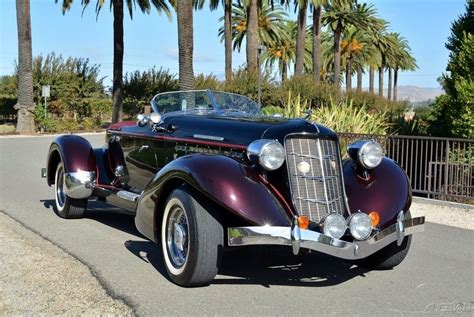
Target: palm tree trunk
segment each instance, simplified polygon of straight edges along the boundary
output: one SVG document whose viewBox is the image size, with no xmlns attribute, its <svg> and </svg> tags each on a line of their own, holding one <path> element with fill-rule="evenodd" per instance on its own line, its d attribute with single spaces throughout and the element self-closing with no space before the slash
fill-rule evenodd
<svg viewBox="0 0 474 317">
<path fill-rule="evenodd" d="M 375 71 L 373 67 L 371 66 L 369 66 L 369 92 L 372 94 L 374 94 L 374 83 Z"/>
<path fill-rule="evenodd" d="M 362 65 L 358 65 L 357 70 L 357 89 L 358 91 L 362 91 L 363 72 Z"/>
<path fill-rule="evenodd" d="M 180 90 L 190 90 L 194 89 L 193 55 L 193 0 L 180 0 L 176 2 L 177 4 L 178 41 L 179 57 L 179 84 Z"/>
<path fill-rule="evenodd" d="M 352 87 L 352 59 L 350 56 L 347 60 L 346 71 L 346 91 L 350 91 Z"/>
<path fill-rule="evenodd" d="M 390 66 L 388 69 L 388 100 L 392 100 L 392 69 Z"/>
<path fill-rule="evenodd" d="M 232 0 L 225 0 L 224 7 L 224 22 L 225 44 L 225 74 L 226 82 L 232 81 Z"/>
<path fill-rule="evenodd" d="M 302 0 L 300 4 L 298 12 L 297 27 L 296 55 L 295 68 L 295 75 L 300 75 L 303 73 L 304 63 L 305 46 L 306 30 L 306 16 L 308 3 L 307 0 Z"/>
<path fill-rule="evenodd" d="M 379 79 L 379 96 L 383 97 L 383 79 L 384 79 L 383 77 L 384 69 L 383 67 L 379 67 L 378 69 Z"/>
<path fill-rule="evenodd" d="M 320 5 L 315 6 L 313 13 L 313 70 L 313 74 L 315 82 L 318 83 L 320 82 L 320 68 L 321 60 L 320 62 L 321 52 L 321 10 L 322 10 Z"/>
<path fill-rule="evenodd" d="M 334 33 L 334 86 L 335 84 L 338 88 L 340 84 L 340 74 L 341 50 L 340 43 L 342 32 L 342 25 L 339 23 Z"/>
<path fill-rule="evenodd" d="M 286 81 L 287 80 L 287 76 L 288 66 L 286 62 L 284 61 L 282 61 L 281 72 L 281 76 L 282 82 Z"/>
<path fill-rule="evenodd" d="M 395 68 L 394 73 L 394 82 L 393 87 L 394 85 L 393 100 L 396 101 L 397 101 L 398 93 L 398 68 Z"/>
<path fill-rule="evenodd" d="M 112 123 L 115 123 L 121 121 L 122 115 L 122 103 L 123 81 L 123 57 L 124 53 L 123 30 L 123 0 L 113 0 L 113 10 L 114 20 L 113 24 L 114 30 L 114 49 L 113 72 L 113 106 Z"/>
<path fill-rule="evenodd" d="M 255 72 L 257 69 L 257 62 L 258 40 L 258 3 L 257 5 L 258 0 L 250 0 L 248 14 L 246 46 L 247 64 L 247 69 L 252 72 Z"/>
<path fill-rule="evenodd" d="M 17 19 L 18 39 L 18 100 L 15 109 L 18 110 L 17 117 L 17 123 L 16 132 L 23 134 L 31 134 L 35 132 L 34 119 L 34 107 L 35 109 L 34 99 L 32 69 L 32 47 L 31 30 L 30 7 L 30 0 L 16 0 Z"/>
</svg>

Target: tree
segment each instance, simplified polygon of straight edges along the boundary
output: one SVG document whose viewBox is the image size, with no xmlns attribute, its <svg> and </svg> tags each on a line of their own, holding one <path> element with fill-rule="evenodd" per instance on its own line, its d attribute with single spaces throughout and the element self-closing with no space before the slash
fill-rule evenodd
<svg viewBox="0 0 474 317">
<path fill-rule="evenodd" d="M 451 35 L 448 39 L 446 46 L 450 51 L 450 55 L 446 71 L 439 80 L 446 93 L 437 98 L 435 108 L 438 121 L 443 123 L 447 126 L 448 134 L 457 137 L 474 138 L 474 2 L 467 0 L 466 9 L 466 13 L 462 15 L 452 24 L 451 31 Z"/>
<path fill-rule="evenodd" d="M 31 31 L 30 8 L 30 0 L 16 0 L 17 21 L 18 35 L 18 101 L 14 108 L 18 110 L 17 117 L 17 124 L 16 131 L 21 134 L 31 134 L 35 132 L 34 123 L 34 112 L 35 106 L 33 98 L 34 94 L 33 89 L 32 62 L 32 42 Z"/>
<path fill-rule="evenodd" d="M 357 28 L 365 28 L 373 22 L 376 11 L 374 10 L 372 5 L 360 4 L 355 0 L 330 0 L 325 6 L 325 13 L 322 19 L 324 25 L 328 25 L 334 34 L 334 79 L 333 81 L 335 85 L 339 86 L 340 82 L 341 62 L 341 38 L 344 30 L 348 25 L 352 25 Z"/>
<path fill-rule="evenodd" d="M 313 42 L 312 56 L 313 70 L 313 75 L 316 83 L 319 83 L 320 79 L 321 67 L 321 26 L 322 10 L 322 6 L 326 4 L 328 0 L 312 0 L 313 15 L 312 16 L 313 22 L 312 26 Z"/>
<path fill-rule="evenodd" d="M 210 9 L 215 10 L 218 6 L 221 1 L 224 8 L 224 16 L 220 20 L 220 22 L 223 18 L 224 24 L 223 35 L 225 50 L 225 77 L 227 82 L 230 82 L 232 79 L 232 0 L 210 0 Z"/>
<path fill-rule="evenodd" d="M 177 17 L 178 33 L 179 59 L 179 84 L 180 90 L 190 90 L 194 89 L 193 53 L 193 0 L 178 0 L 176 6 Z"/>
<path fill-rule="evenodd" d="M 400 70 L 404 71 L 409 70 L 415 70 L 417 67 L 415 58 L 412 56 L 408 41 L 404 38 L 398 33 L 393 32 L 388 35 L 391 37 L 393 45 L 393 49 L 389 55 L 388 63 L 389 71 L 389 78 L 388 99 L 391 99 L 393 96 L 393 100 L 397 100 L 398 90 L 398 74 Z M 391 73 L 392 68 L 393 70 L 393 94 L 392 96 Z"/>
<path fill-rule="evenodd" d="M 267 48 L 265 52 L 263 53 L 262 58 L 266 66 L 271 67 L 276 63 L 280 72 L 282 81 L 286 80 L 288 76 L 288 71 L 291 64 L 295 62 L 296 56 L 296 42 L 295 40 L 297 32 L 297 23 L 294 21 L 287 20 L 279 24 L 282 31 L 275 40 L 264 44 Z M 307 27 L 307 32 L 305 44 L 304 57 L 304 70 L 310 73 L 312 65 L 311 44 L 309 40 L 311 37 L 311 32 Z"/>
<path fill-rule="evenodd" d="M 272 8 L 270 4 L 264 1 L 259 11 L 257 35 L 261 44 L 268 48 L 280 42 L 285 36 L 286 29 L 282 26 L 287 17 L 286 12 L 279 6 L 275 6 Z M 236 3 L 233 5 L 232 16 L 232 25 L 233 49 L 240 51 L 244 37 L 248 44 L 249 29 L 248 25 L 249 7 L 243 0 L 242 3 Z M 223 26 L 219 30 L 219 35 L 222 41 L 225 35 Z"/>
<path fill-rule="evenodd" d="M 247 8 L 248 8 L 247 29 L 246 49 L 247 65 L 247 69 L 252 72 L 255 72 L 257 69 L 257 61 L 258 47 L 260 43 L 258 36 L 258 28 L 259 30 L 258 21 L 258 0 L 248 0 L 244 1 Z"/>
<path fill-rule="evenodd" d="M 294 2 L 295 6 L 295 11 L 296 9 L 298 13 L 297 20 L 296 48 L 296 53 L 295 70 L 294 75 L 302 75 L 304 66 L 305 45 L 306 41 L 306 22 L 308 6 L 308 0 L 295 0 Z"/>
<path fill-rule="evenodd" d="M 113 108 L 112 121 L 113 123 L 121 121 L 122 113 L 123 83 L 123 65 L 124 47 L 123 36 L 124 32 L 123 25 L 123 9 L 124 7 L 123 0 L 110 0 L 110 8 L 113 12 L 114 19 L 113 23 L 114 35 L 114 47 L 113 70 L 113 86 L 112 90 L 113 98 Z M 131 18 L 133 18 L 133 9 L 137 3 L 142 12 L 150 14 L 151 4 L 156 8 L 158 12 L 165 12 L 170 19 L 171 15 L 167 4 L 165 0 L 126 0 L 127 7 Z M 73 0 L 62 0 L 62 8 L 63 14 L 71 8 Z M 95 9 L 97 16 L 106 3 L 106 0 L 97 0 Z M 83 12 L 89 4 L 91 0 L 82 0 Z M 56 4 L 60 0 L 55 0 Z"/>
</svg>

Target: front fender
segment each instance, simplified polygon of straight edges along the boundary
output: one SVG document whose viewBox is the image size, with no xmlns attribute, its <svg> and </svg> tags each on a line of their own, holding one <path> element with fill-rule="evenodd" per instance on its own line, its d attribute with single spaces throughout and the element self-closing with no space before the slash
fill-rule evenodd
<svg viewBox="0 0 474 317">
<path fill-rule="evenodd" d="M 92 172 L 96 172 L 97 165 L 92 146 L 85 138 L 75 135 L 61 135 L 54 140 L 49 148 L 47 162 L 47 182 L 50 187 L 54 182 L 54 177 L 57 165 L 62 160 L 66 172 L 73 173 L 81 171 Z"/>
<path fill-rule="evenodd" d="M 359 210 L 366 213 L 373 211 L 377 211 L 380 216 L 380 228 L 383 229 L 395 223 L 398 213 L 402 210 L 407 213 L 411 205 L 412 197 L 411 187 L 407 176 L 403 169 L 392 160 L 385 157 L 379 166 L 372 170 L 368 171 L 368 179 L 362 177 L 357 165 L 350 158 L 344 161 L 343 166 L 345 189 L 351 213 Z"/>
<path fill-rule="evenodd" d="M 245 165 L 233 159 L 221 155 L 191 154 L 177 159 L 167 165 L 157 173 L 155 177 L 146 187 L 138 202 L 135 223 L 140 232 L 152 240 L 156 241 L 154 224 L 155 218 L 160 216 L 161 210 L 155 210 L 156 203 L 167 198 L 163 193 L 170 182 L 178 180 L 189 185 L 228 211 L 236 215 L 252 225 L 290 226 L 290 220 L 281 203 L 267 186 L 255 167 Z"/>
</svg>

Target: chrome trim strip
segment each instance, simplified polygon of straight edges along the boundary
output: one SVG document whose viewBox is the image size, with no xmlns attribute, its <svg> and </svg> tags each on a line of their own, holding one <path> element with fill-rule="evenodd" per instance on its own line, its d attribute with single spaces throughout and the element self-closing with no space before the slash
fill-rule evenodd
<svg viewBox="0 0 474 317">
<path fill-rule="evenodd" d="M 224 141 L 224 137 L 216 136 L 206 135 L 198 134 L 194 134 L 193 137 L 195 138 L 207 140 L 220 141 Z"/>
<path fill-rule="evenodd" d="M 352 260 L 365 258 L 385 247 L 391 243 L 398 240 L 400 236 L 405 236 L 424 231 L 425 216 L 415 218 L 398 220 L 397 223 L 381 231 L 373 236 L 369 240 L 351 242 L 335 239 L 324 234 L 309 230 L 299 229 L 294 219 L 291 227 L 271 226 L 240 227 L 228 228 L 228 242 L 229 246 L 261 245 L 281 245 L 292 246 L 294 254 L 298 254 L 300 248 L 308 249 L 320 252 L 344 259 Z"/>
<path fill-rule="evenodd" d="M 96 184 L 96 172 L 92 171 L 80 171 L 74 172 L 65 173 L 65 191 L 66 195 L 74 199 L 82 199 L 90 197 L 94 188 Z"/>
</svg>

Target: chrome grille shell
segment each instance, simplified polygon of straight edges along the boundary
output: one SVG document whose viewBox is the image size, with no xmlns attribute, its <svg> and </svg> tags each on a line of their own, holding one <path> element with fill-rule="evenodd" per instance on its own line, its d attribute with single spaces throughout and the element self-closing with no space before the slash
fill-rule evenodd
<svg viewBox="0 0 474 317">
<path fill-rule="evenodd" d="M 290 188 L 295 209 L 297 210 L 298 214 L 306 216 L 312 221 L 319 223 L 324 216 L 333 212 L 346 216 L 348 211 L 346 197 L 344 192 L 342 174 L 342 166 L 339 145 L 336 139 L 303 135 L 290 135 L 285 139 L 286 161 Z M 298 170 L 298 164 L 310 165 L 309 171 L 305 173 Z"/>
</svg>

